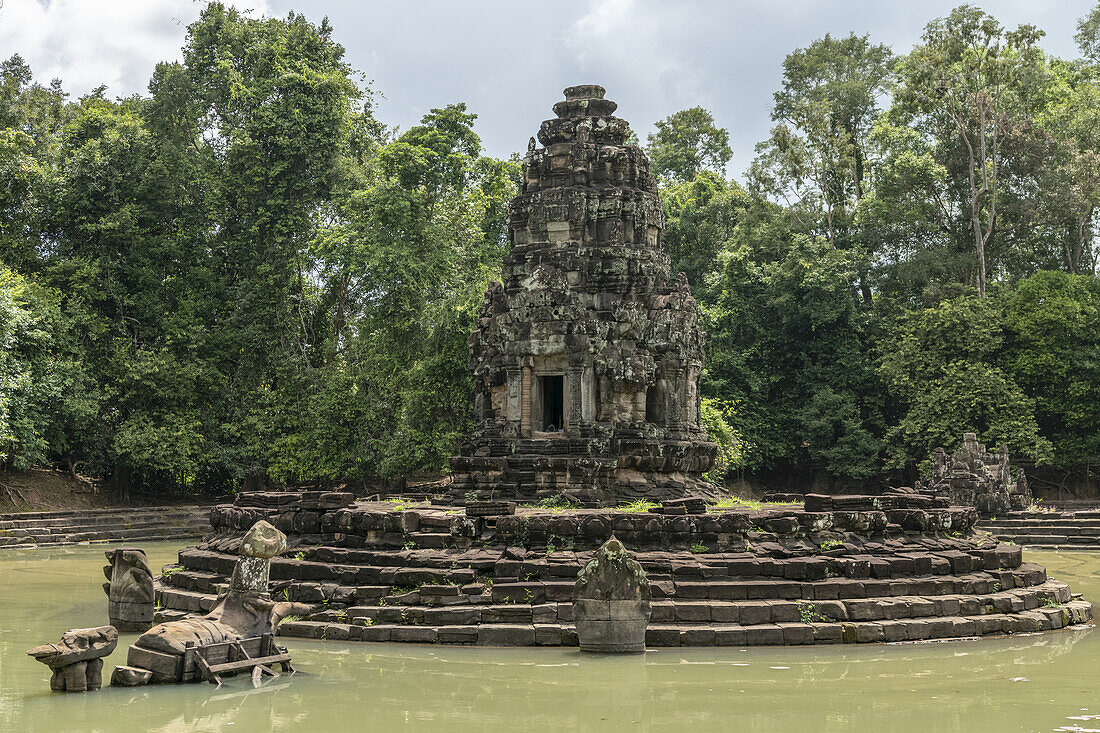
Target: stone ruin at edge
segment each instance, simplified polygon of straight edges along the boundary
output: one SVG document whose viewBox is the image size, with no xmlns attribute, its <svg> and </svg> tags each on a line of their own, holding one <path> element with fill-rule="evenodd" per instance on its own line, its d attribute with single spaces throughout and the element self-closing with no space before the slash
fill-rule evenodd
<svg viewBox="0 0 1100 733">
<path fill-rule="evenodd" d="M 529 146 L 521 194 L 512 201 L 508 223 L 511 248 L 503 262 L 503 282 L 490 286 L 469 345 L 475 384 L 476 426 L 451 464 L 455 475 L 451 499 L 537 499 L 561 495 L 584 503 L 608 505 L 640 498 L 664 500 L 691 495 L 716 495 L 717 488 L 701 477 L 713 465 L 716 448 L 701 425 L 699 383 L 705 357 L 698 308 L 683 274 L 670 277 L 670 261 L 662 241 L 664 215 L 656 183 L 643 150 L 626 142 L 631 133 L 627 122 L 612 115 L 617 106 L 597 84 L 566 88 L 566 99 L 553 105 L 557 117 L 546 121 Z"/>
<path fill-rule="evenodd" d="M 979 443 L 975 433 L 965 433 L 962 445 L 952 454 L 948 455 L 942 447 L 935 449 L 933 475 L 928 487 L 935 494 L 949 497 L 952 505 L 975 507 L 981 516 L 997 516 L 1012 511 L 1023 511 L 1032 501 L 1032 495 L 1022 468 L 1018 469 L 1015 475 L 1011 472 L 1007 447 L 1003 445 L 997 454 L 991 454 L 983 444 Z"/>
</svg>

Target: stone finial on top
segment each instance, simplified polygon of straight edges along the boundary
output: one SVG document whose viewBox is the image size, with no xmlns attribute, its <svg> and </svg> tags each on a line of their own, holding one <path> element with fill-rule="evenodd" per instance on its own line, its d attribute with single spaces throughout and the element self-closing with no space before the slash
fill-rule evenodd
<svg viewBox="0 0 1100 733">
<path fill-rule="evenodd" d="M 568 87 L 564 91 L 565 100 L 557 102 L 553 108 L 556 115 L 562 119 L 582 117 L 609 117 L 617 110 L 617 103 L 611 100 L 605 99 L 606 90 L 602 86 L 595 84 L 585 84 Z"/>
<path fill-rule="evenodd" d="M 563 92 L 567 101 L 572 101 L 586 99 L 604 99 L 606 91 L 605 88 L 597 84 L 583 84 L 567 87 Z"/>
</svg>

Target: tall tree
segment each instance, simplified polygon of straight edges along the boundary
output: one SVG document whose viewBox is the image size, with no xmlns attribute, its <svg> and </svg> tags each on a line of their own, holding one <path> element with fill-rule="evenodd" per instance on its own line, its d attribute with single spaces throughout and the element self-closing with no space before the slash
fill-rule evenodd
<svg viewBox="0 0 1100 733">
<path fill-rule="evenodd" d="M 867 171 L 867 138 L 884 94 L 893 57 L 888 46 L 871 44 L 868 36 L 833 37 L 828 34 L 806 48 L 794 51 L 785 58 L 782 88 L 776 92 L 772 118 L 779 123 L 768 140 L 758 146 L 759 155 L 751 170 L 752 179 L 764 193 L 786 201 L 796 216 L 807 217 L 803 228 L 812 233 L 823 233 L 832 246 L 850 247 L 857 238 L 852 231 L 853 217 L 864 194 Z"/>
<path fill-rule="evenodd" d="M 708 169 L 722 175 L 733 154 L 728 143 L 728 131 L 717 126 L 713 114 L 701 107 L 693 107 L 676 113 L 656 123 L 656 132 L 649 135 L 646 150 L 654 174 L 677 181 L 691 181 L 701 170 Z"/>
<path fill-rule="evenodd" d="M 972 6 L 964 5 L 927 25 L 921 41 L 899 64 L 895 100 L 912 127 L 947 146 L 955 144 L 962 170 L 963 197 L 975 258 L 974 278 L 979 295 L 985 297 L 989 272 L 989 250 L 999 224 L 999 214 L 1005 195 L 1006 168 L 1011 159 L 1005 152 L 1013 136 L 1025 135 L 1030 125 L 1036 83 L 1042 72 L 1042 55 L 1036 44 L 1044 32 L 1027 24 L 1007 32 L 995 18 Z"/>
</svg>

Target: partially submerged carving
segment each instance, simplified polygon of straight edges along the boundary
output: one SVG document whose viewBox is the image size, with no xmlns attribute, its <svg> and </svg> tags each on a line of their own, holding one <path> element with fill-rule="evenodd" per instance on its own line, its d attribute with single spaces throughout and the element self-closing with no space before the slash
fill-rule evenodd
<svg viewBox="0 0 1100 733">
<path fill-rule="evenodd" d="M 118 632 L 112 625 L 90 628 L 68 630 L 57 644 L 47 644 L 28 650 L 28 654 L 49 667 L 53 673 L 50 684 L 53 691 L 81 692 L 100 689 L 102 682 L 103 658 L 111 653 L 117 645 Z"/>
<path fill-rule="evenodd" d="M 651 613 L 649 584 L 642 566 L 632 558 L 621 543 L 612 536 L 597 552 L 594 558 L 580 571 L 575 586 L 573 616 L 581 651 L 613 653 L 644 652 L 646 632 Z"/>
<path fill-rule="evenodd" d="M 597 84 L 566 88 L 566 100 L 553 105 L 557 118 L 544 122 L 538 134 L 544 148 L 529 144 L 522 192 L 512 202 L 509 218 L 510 249 L 503 264 L 503 283 L 494 283 L 486 294 L 480 319 L 470 341 L 475 385 L 475 429 L 452 464 L 456 476 L 451 495 L 457 499 L 537 499 L 562 494 L 585 503 L 605 505 L 638 498 L 667 499 L 692 494 L 716 495 L 718 489 L 701 477 L 713 464 L 716 448 L 701 425 L 699 383 L 704 357 L 698 308 L 683 274 L 671 279 L 669 257 L 662 244 L 664 217 L 656 183 L 643 150 L 626 142 L 631 130 L 625 121 L 611 115 L 617 107 Z"/>
<path fill-rule="evenodd" d="M 144 632 L 152 626 L 155 607 L 153 577 L 146 555 L 142 550 L 135 548 L 118 548 L 105 553 L 109 564 L 103 568 L 108 581 L 103 587 L 108 596 L 108 612 L 110 623 L 119 630 Z"/>
<path fill-rule="evenodd" d="M 275 603 L 269 598 L 268 587 L 270 560 L 286 549 L 286 535 L 262 519 L 246 533 L 241 543 L 240 554 L 227 591 L 210 613 L 201 618 L 191 618 L 159 624 L 141 636 L 128 650 L 127 667 L 115 669 L 120 684 L 143 684 L 135 670 L 149 670 L 153 682 L 189 681 L 207 678 L 206 669 L 234 661 L 231 657 L 260 656 L 269 663 L 289 660 L 285 653 L 274 653 L 270 640 L 280 619 L 290 614 L 309 611 L 308 605 L 293 603 Z M 271 658 L 285 655 L 285 660 Z M 223 673 L 236 670 L 215 670 Z"/>
<path fill-rule="evenodd" d="M 955 453 L 949 456 L 942 448 L 936 448 L 931 488 L 937 493 L 948 494 L 952 505 L 974 506 L 982 516 L 997 515 L 1025 509 L 1032 501 L 1032 494 L 1021 468 L 1014 477 L 1010 468 L 1007 447 L 1003 445 L 996 455 L 989 453 L 985 445 L 978 443 L 976 433 L 965 433 L 963 443 Z"/>
</svg>

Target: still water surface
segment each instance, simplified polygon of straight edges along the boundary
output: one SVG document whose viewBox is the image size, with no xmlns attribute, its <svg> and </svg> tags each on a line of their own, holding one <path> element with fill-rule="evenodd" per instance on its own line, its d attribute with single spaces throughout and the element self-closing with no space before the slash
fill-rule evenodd
<svg viewBox="0 0 1100 733">
<path fill-rule="evenodd" d="M 729 649 L 655 650 L 640 656 L 614 657 L 584 656 L 572 649 L 496 649 L 287 640 L 300 674 L 269 681 L 256 690 L 245 676 L 232 679 L 219 689 L 207 684 L 104 690 L 85 694 L 50 694 L 47 668 L 24 655 L 26 648 L 57 639 L 65 629 L 106 623 L 106 600 L 101 588 L 103 549 L 99 546 L 0 553 L 0 731 L 323 731 L 682 731 L 887 731 L 894 733 L 1041 731 L 1100 731 L 1100 630 L 1086 629 L 1022 637 L 931 644 Z M 1050 572 L 1095 602 L 1100 600 L 1100 553 L 1027 553 L 1029 559 L 1046 565 Z M 145 546 L 154 568 L 173 560 L 177 546 L 165 543 Z M 124 662 L 125 649 L 137 636 L 125 633 L 104 671 Z"/>
</svg>

